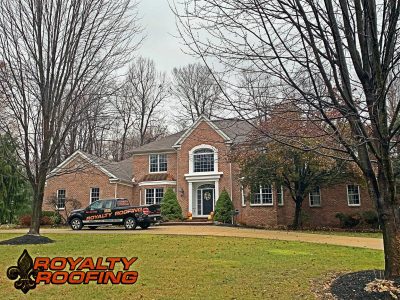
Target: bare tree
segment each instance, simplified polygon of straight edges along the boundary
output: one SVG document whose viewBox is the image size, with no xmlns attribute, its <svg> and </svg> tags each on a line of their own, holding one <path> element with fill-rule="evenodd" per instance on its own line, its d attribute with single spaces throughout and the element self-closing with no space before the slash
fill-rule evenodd
<svg viewBox="0 0 400 300">
<path fill-rule="evenodd" d="M 135 4 L 129 0 L 70 0 L 62 1 L 48 0 L 2 0 L 0 8 L 0 58 L 4 63 L 4 67 L 0 71 L 0 79 L 1 91 L 4 95 L 7 107 L 5 116 L 1 120 L 1 127 L 13 136 L 17 136 L 21 162 L 25 167 L 28 179 L 33 189 L 32 222 L 29 234 L 39 234 L 41 214 L 46 176 L 58 150 L 61 146 L 70 128 L 82 121 L 82 113 L 91 105 L 91 92 L 129 59 L 130 55 L 140 42 L 139 36 L 140 28 L 137 24 Z"/>
<path fill-rule="evenodd" d="M 203 115 L 209 118 L 218 114 L 218 101 L 221 96 L 221 90 L 207 66 L 198 63 L 194 63 L 183 67 L 173 69 L 173 78 L 172 93 L 179 101 L 184 110 L 179 112 L 179 122 L 185 124 L 195 122 L 197 118 Z"/>
<path fill-rule="evenodd" d="M 398 78 L 400 54 L 399 25 L 400 1 L 327 0 L 323 1 L 311 0 L 232 1 L 212 0 L 197 1 L 189 0 L 184 2 L 179 11 L 175 8 L 182 38 L 194 53 L 201 56 L 206 63 L 211 58 L 221 61 L 228 71 L 240 72 L 252 68 L 255 72 L 268 74 L 280 80 L 294 96 L 291 100 L 303 109 L 303 117 L 319 125 L 326 135 L 319 137 L 319 144 L 312 150 L 329 149 L 332 155 L 353 160 L 362 171 L 379 215 L 384 237 L 385 259 L 385 276 L 390 277 L 400 276 L 400 201 L 395 186 L 397 179 L 393 171 L 393 160 L 392 151 L 398 143 L 397 137 L 400 127 L 397 116 L 400 110 L 399 102 L 393 107 L 394 114 L 388 114 L 388 94 L 394 81 Z M 300 146 L 297 140 L 286 137 L 283 142 Z M 278 132 L 273 135 L 265 132 L 271 138 L 282 140 Z M 234 107 L 235 102 L 225 95 Z M 240 108 L 236 106 L 236 111 L 240 116 Z"/>
<path fill-rule="evenodd" d="M 168 89 L 169 87 L 165 74 L 157 72 L 154 61 L 140 57 L 130 66 L 127 78 L 122 89 L 122 93 L 113 104 L 116 109 L 122 124 L 123 131 L 121 145 L 121 158 L 125 156 L 126 140 L 130 130 L 134 130 L 132 134 L 138 136 L 138 146 L 142 145 L 151 141 L 155 138 L 151 133 L 156 133 L 155 128 L 161 128 L 160 111 L 160 106 L 169 95 Z"/>
</svg>

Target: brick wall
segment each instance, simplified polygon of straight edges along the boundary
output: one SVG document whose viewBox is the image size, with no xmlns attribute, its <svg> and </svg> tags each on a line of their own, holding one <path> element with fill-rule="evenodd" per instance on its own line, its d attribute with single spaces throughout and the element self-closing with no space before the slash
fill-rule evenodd
<svg viewBox="0 0 400 300">
<path fill-rule="evenodd" d="M 223 174 L 220 178 L 219 183 L 219 193 L 225 188 L 232 198 L 232 192 L 234 188 L 233 179 L 230 172 L 231 168 L 231 164 L 228 157 L 229 151 L 229 145 L 226 145 L 224 139 L 212 128 L 203 120 L 183 142 L 177 154 L 178 167 L 179 169 L 177 180 L 177 187 L 178 191 L 183 190 L 183 194 L 178 193 L 178 199 L 183 211 L 185 217 L 189 210 L 189 186 L 187 181 L 183 175 L 189 173 L 189 152 L 196 146 L 204 144 L 212 146 L 218 149 L 218 172 L 223 172 Z M 219 195 L 216 194 L 216 201 Z M 236 195 L 238 193 L 236 189 L 235 191 Z"/>
<path fill-rule="evenodd" d="M 52 177 L 47 180 L 46 184 L 44 197 L 43 210 L 54 210 L 55 208 L 50 204 L 48 202 L 51 197 L 57 194 L 57 190 L 62 189 L 66 189 L 66 198 L 73 198 L 79 200 L 82 209 L 90 204 L 90 188 L 95 187 L 100 188 L 100 199 L 109 198 L 115 198 L 115 191 L 117 191 L 117 197 L 129 199 L 132 203 L 132 187 L 126 186 L 121 184 L 117 184 L 117 190 L 115 183 L 109 183 L 109 177 L 99 170 L 97 168 L 88 166 L 88 167 L 75 173 L 64 174 Z M 70 164 L 74 163 L 74 159 Z"/>
</svg>

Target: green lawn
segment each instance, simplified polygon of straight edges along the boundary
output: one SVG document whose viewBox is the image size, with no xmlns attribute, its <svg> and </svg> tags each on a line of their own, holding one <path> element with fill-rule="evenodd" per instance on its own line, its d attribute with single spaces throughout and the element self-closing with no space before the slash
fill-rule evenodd
<svg viewBox="0 0 400 300">
<path fill-rule="evenodd" d="M 121 234 L 48 234 L 56 243 L 44 245 L 12 246 L 0 246 L 0 299 L 88 299 L 314 299 L 309 285 L 311 279 L 323 279 L 328 272 L 351 271 L 383 267 L 383 252 L 365 249 L 293 242 L 243 238 L 181 236 L 134 234 L 125 235 Z M 100 286 L 95 284 L 72 286 L 39 285 L 35 290 L 30 291 L 26 298 L 21 292 L 14 289 L 13 283 L 6 278 L 6 268 L 15 263 L 25 247 L 32 256 L 119 256 L 138 256 L 138 260 L 134 265 L 139 273 L 138 283 L 129 286 L 117 285 Z M 17 235 L 0 233 L 0 241 Z"/>
</svg>

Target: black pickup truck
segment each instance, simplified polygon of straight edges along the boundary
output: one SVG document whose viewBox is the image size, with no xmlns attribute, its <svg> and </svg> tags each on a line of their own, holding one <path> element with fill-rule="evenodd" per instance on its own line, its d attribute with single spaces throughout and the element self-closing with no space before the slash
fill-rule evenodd
<svg viewBox="0 0 400 300">
<path fill-rule="evenodd" d="M 131 206 L 127 199 L 116 198 L 118 199 L 105 199 L 96 201 L 92 203 L 86 208 L 72 211 L 67 221 L 73 230 L 80 230 L 83 226 L 87 226 L 91 229 L 95 229 L 99 226 L 110 225 L 124 225 L 126 229 L 131 230 L 135 229 L 138 225 L 143 229 L 147 229 L 151 224 L 156 222 L 161 219 L 160 210 L 160 205 L 140 206 Z"/>
</svg>

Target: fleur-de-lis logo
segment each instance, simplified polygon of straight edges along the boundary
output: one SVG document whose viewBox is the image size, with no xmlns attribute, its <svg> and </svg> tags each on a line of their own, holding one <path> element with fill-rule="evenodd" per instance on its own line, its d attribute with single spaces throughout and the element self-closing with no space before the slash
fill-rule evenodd
<svg viewBox="0 0 400 300">
<path fill-rule="evenodd" d="M 34 269 L 33 268 L 33 260 L 26 249 L 25 249 L 22 254 L 19 258 L 16 266 L 12 266 L 7 269 L 7 276 L 10 280 L 14 280 L 19 279 L 13 283 L 16 289 L 20 289 L 25 294 L 31 289 L 35 289 L 36 285 L 35 279 L 39 271 Z"/>
</svg>

